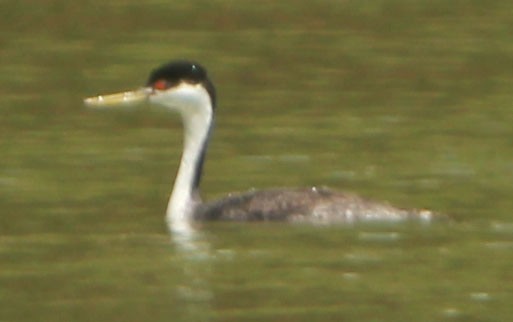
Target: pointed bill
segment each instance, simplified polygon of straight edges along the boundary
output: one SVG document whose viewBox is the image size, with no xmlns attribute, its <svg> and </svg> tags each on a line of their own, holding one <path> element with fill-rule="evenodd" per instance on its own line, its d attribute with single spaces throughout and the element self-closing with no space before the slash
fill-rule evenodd
<svg viewBox="0 0 513 322">
<path fill-rule="evenodd" d="M 151 89 L 145 88 L 140 88 L 140 89 L 118 93 L 113 94 L 101 95 L 84 99 L 84 104 L 89 107 L 96 108 L 103 108 L 120 107 L 137 105 L 142 103 L 146 101 L 148 97 L 151 92 Z"/>
</svg>

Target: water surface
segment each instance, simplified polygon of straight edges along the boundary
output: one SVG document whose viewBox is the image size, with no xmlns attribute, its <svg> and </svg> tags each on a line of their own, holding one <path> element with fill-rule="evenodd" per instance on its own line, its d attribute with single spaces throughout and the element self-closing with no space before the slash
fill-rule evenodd
<svg viewBox="0 0 513 322">
<path fill-rule="evenodd" d="M 506 321 L 512 316 L 513 204 L 513 116 L 511 109 L 513 83 L 512 6 L 507 0 L 491 3 L 430 1 L 311 2 L 218 2 L 193 1 L 172 5 L 162 1 L 91 1 L 73 4 L 63 1 L 1 3 L 0 80 L 0 321 L 97 321 L 101 320 L 152 321 L 332 321 Z M 255 187 L 327 185 L 406 207 L 425 208 L 451 215 L 453 221 L 429 225 L 360 225 L 348 227 L 317 227 L 276 224 L 238 224 L 216 223 L 199 225 L 191 236 L 169 235 L 163 217 L 181 150 L 181 129 L 178 117 L 151 108 L 114 112 L 85 110 L 81 101 L 85 96 L 134 88 L 145 83 L 148 70 L 173 58 L 194 58 L 207 66 L 220 94 L 217 120 L 202 187 L 205 199 Z"/>
</svg>

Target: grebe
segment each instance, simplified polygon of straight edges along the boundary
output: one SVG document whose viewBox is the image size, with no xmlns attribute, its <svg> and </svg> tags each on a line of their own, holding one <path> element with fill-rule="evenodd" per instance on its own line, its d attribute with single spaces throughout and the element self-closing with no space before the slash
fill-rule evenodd
<svg viewBox="0 0 513 322">
<path fill-rule="evenodd" d="M 433 215 L 429 210 L 407 210 L 394 207 L 388 204 L 371 201 L 349 193 L 339 192 L 324 188 L 273 189 L 234 194 L 213 202 L 202 202 L 199 191 L 200 180 L 206 151 L 211 132 L 216 104 L 216 90 L 207 75 L 206 69 L 196 62 L 184 61 L 173 61 L 152 71 L 145 86 L 137 90 L 114 94 L 91 97 L 84 100 L 86 105 L 92 107 L 110 107 L 128 105 L 148 101 L 152 104 L 163 106 L 168 109 L 177 112 L 181 115 L 184 128 L 184 138 L 183 153 L 166 212 L 166 218 L 170 226 L 175 229 L 187 226 L 192 220 L 271 221 L 299 222 L 319 224 L 351 223 L 361 221 L 396 221 L 408 219 L 417 219 L 423 221 L 430 221 Z"/>
</svg>

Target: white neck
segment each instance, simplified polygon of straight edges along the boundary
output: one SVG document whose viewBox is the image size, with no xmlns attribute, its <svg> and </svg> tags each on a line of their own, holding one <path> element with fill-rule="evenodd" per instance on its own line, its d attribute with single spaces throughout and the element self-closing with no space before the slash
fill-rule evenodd
<svg viewBox="0 0 513 322">
<path fill-rule="evenodd" d="M 166 216 L 168 224 L 171 230 L 177 232 L 182 232 L 190 230 L 190 223 L 196 206 L 200 202 L 199 193 L 195 185 L 195 181 L 201 170 L 201 158 L 207 143 L 208 138 L 213 119 L 213 113 L 210 99 L 203 88 L 197 88 L 185 87 L 178 91 L 169 95 L 173 95 L 173 100 L 169 100 L 173 105 L 168 107 L 181 113 L 184 130 L 184 146 L 181 160 L 171 196 L 169 200 Z M 168 105 L 163 103 L 163 99 L 161 105 Z M 153 100 L 158 103 L 158 99 Z"/>
</svg>

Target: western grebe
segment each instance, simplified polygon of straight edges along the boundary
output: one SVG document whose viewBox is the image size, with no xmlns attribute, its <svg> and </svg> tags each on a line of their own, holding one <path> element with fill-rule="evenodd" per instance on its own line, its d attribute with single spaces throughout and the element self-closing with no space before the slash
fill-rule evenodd
<svg viewBox="0 0 513 322">
<path fill-rule="evenodd" d="M 273 189 L 234 194 L 213 202 L 201 202 L 199 188 L 203 164 L 213 122 L 216 105 L 216 90 L 207 75 L 206 69 L 196 62 L 182 61 L 173 61 L 152 71 L 145 86 L 137 90 L 88 98 L 84 99 L 85 105 L 93 107 L 110 107 L 127 105 L 147 101 L 153 104 L 162 106 L 181 115 L 184 128 L 184 139 L 183 152 L 166 213 L 166 218 L 171 227 L 178 228 L 188 224 L 192 220 L 275 221 L 302 222 L 320 224 L 351 223 L 361 221 L 396 221 L 408 219 L 416 219 L 429 222 L 433 215 L 429 210 L 407 210 L 394 207 L 388 204 L 371 201 L 349 193 L 335 191 L 325 188 Z"/>
</svg>

